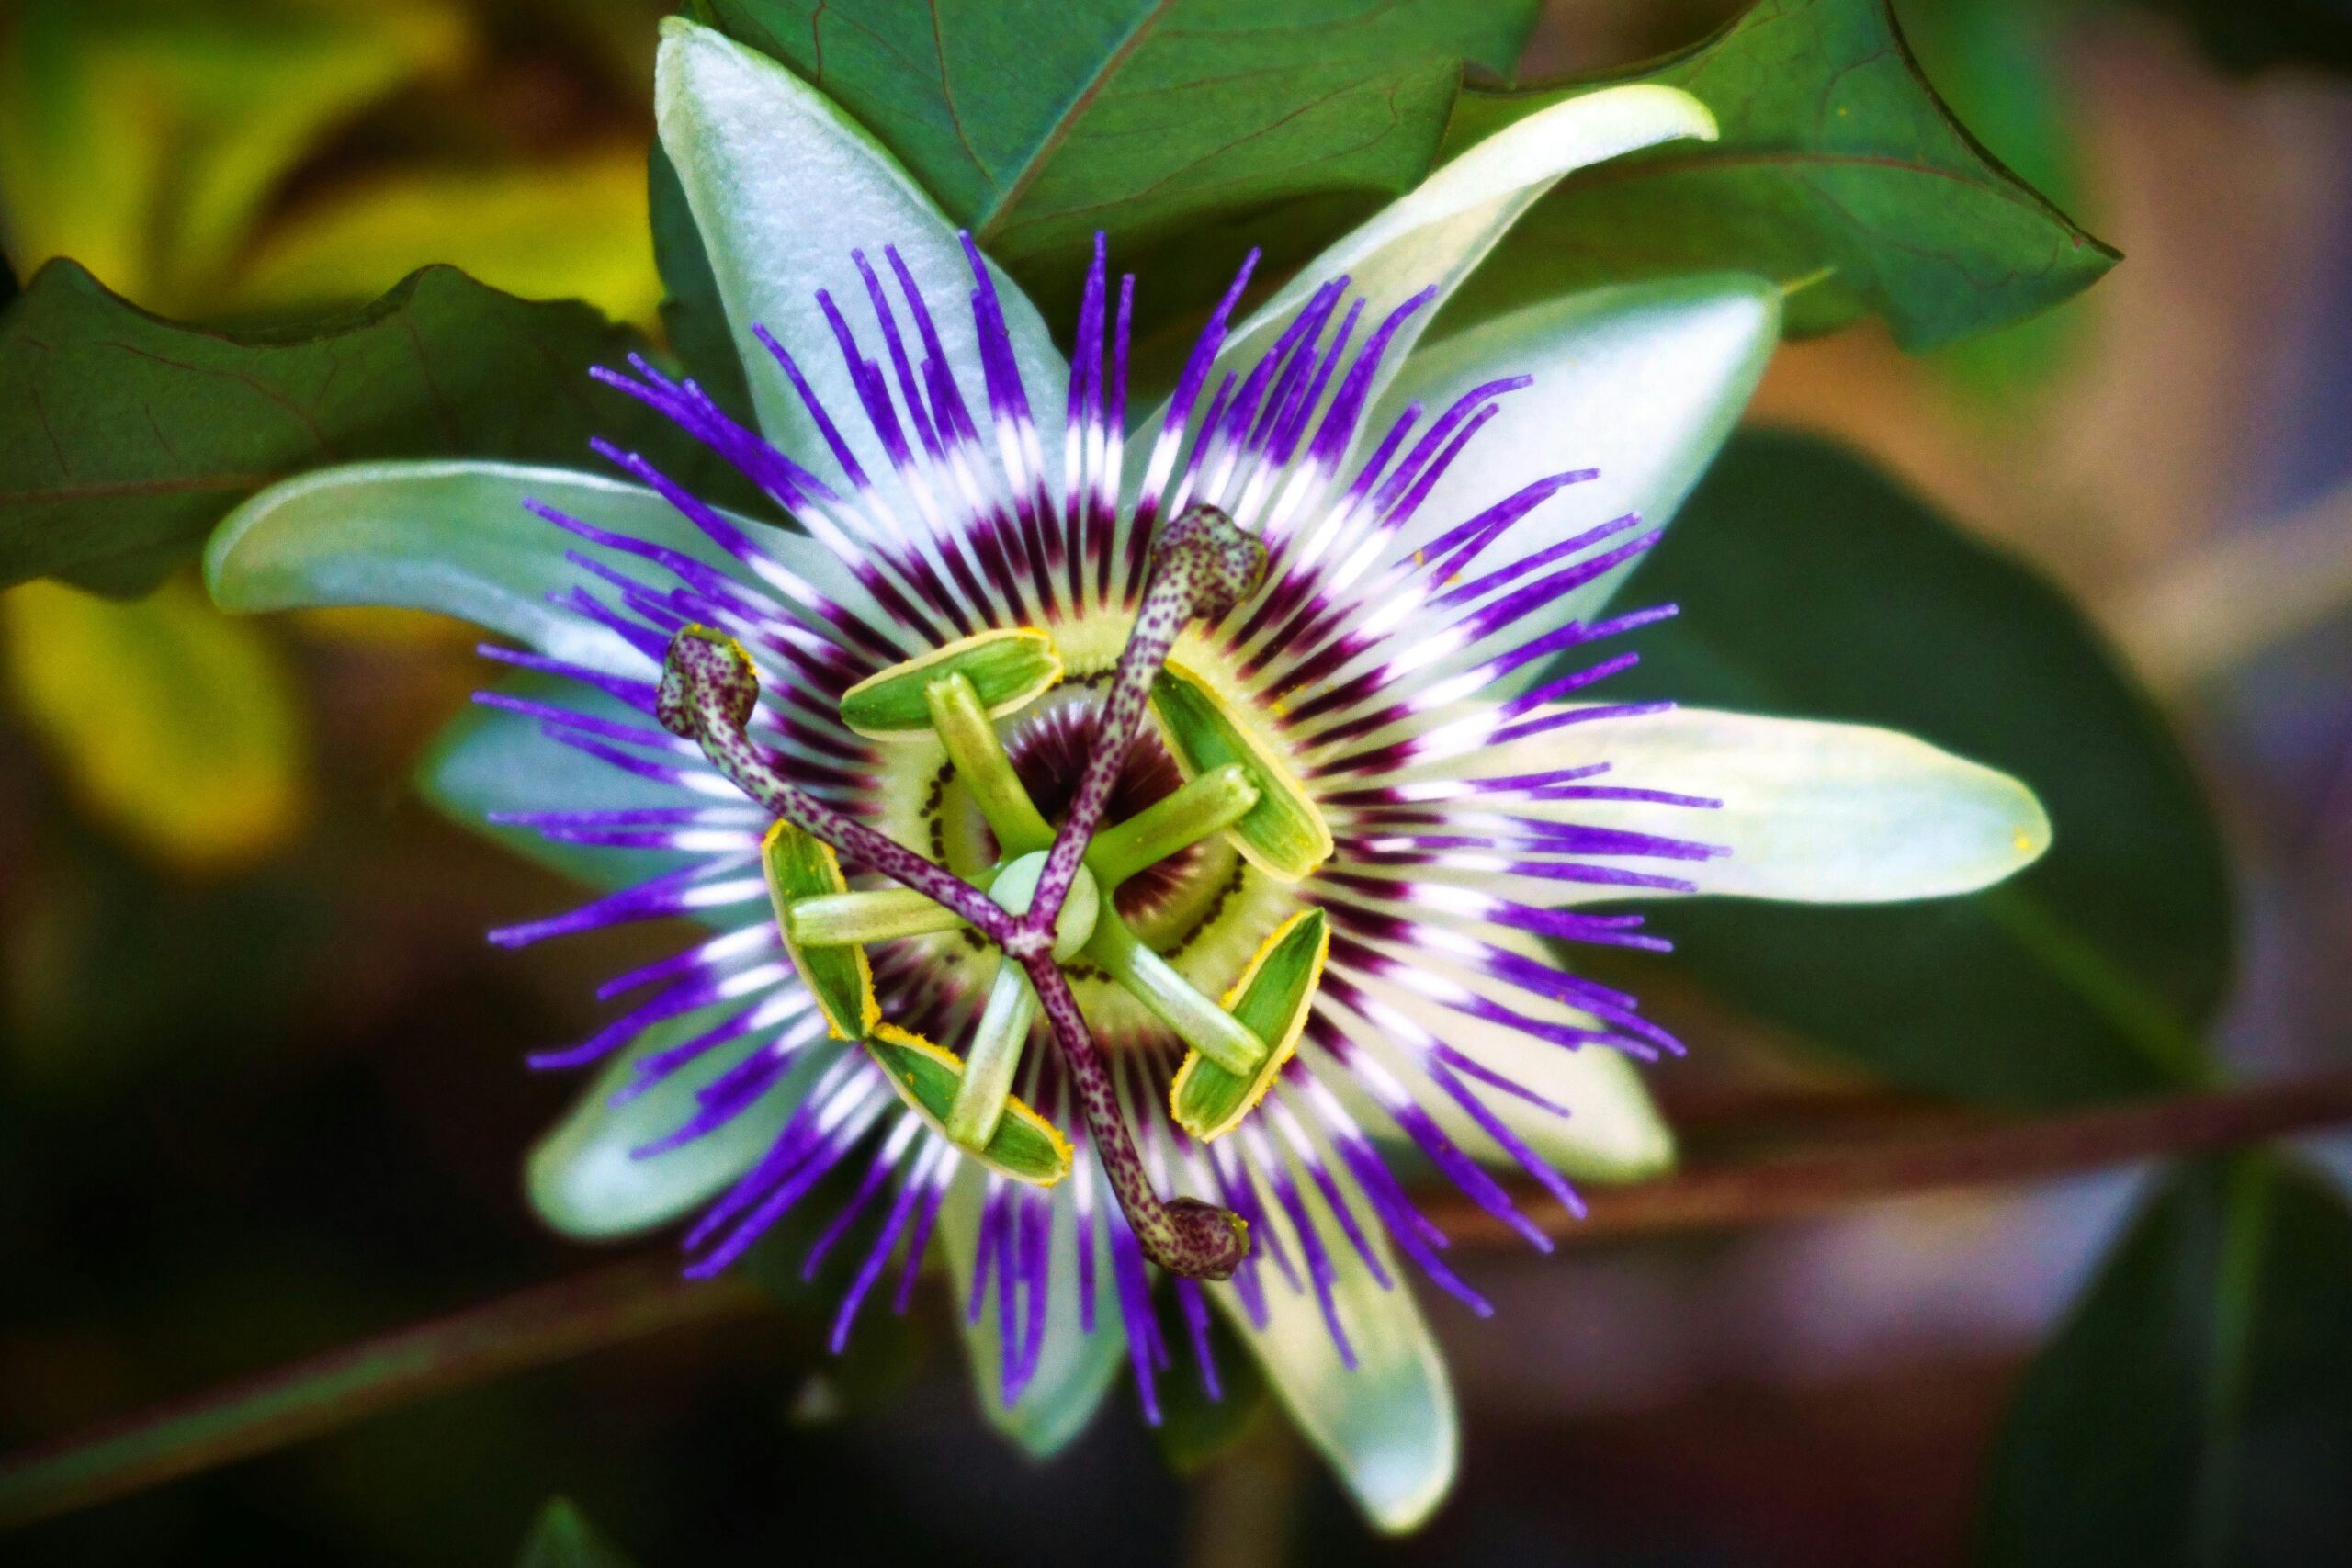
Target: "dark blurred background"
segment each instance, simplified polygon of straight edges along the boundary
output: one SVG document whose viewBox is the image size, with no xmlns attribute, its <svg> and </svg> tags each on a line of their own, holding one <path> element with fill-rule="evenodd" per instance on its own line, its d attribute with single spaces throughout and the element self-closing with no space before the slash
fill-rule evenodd
<svg viewBox="0 0 2352 1568">
<path fill-rule="evenodd" d="M 522 1055 L 582 1030 L 594 981 L 659 940 L 639 932 L 501 956 L 479 932 L 563 902 L 564 887 L 432 817 L 407 787 L 414 760 L 481 676 L 467 633 L 419 616 L 349 612 L 231 623 L 188 581 L 127 605 L 36 583 L 0 600 L 0 1445 L 21 1445 L 590 1265 L 595 1256 L 541 1233 L 518 1193 L 518 1156 L 576 1088 L 522 1069 Z M 2135 1190 L 2131 1172 L 2010 1195 L 1906 1201 L 1742 1235 L 1471 1261 L 1496 1320 L 1433 1308 L 1465 1406 L 1464 1483 L 1419 1538 L 1378 1542 L 1269 1411 L 1209 1464 L 1180 1476 L 1124 1394 L 1069 1454 L 1037 1470 L 985 1431 L 938 1299 L 837 1365 L 789 1306 L 432 1401 L 311 1444 L 38 1527 L 0 1543 L 7 1563 L 504 1563 L 549 1495 L 569 1494 L 646 1568 L 718 1561 L 1026 1563 L 1944 1564 L 1965 1557 L 1986 1450 L 2018 1366 L 2084 1277 Z M 2266 1071 L 2346 1059 L 2352 1015 L 2352 118 L 2343 11 L 2324 0 L 2083 4 L 2046 0 L 1910 0 L 1900 7 L 1928 71 L 1987 144 L 2129 258 L 2081 300 L 2019 328 L 1917 358 L 1868 325 L 1781 353 L 1752 418 L 1838 435 L 2068 588 L 2168 705 L 2221 804 L 2236 857 L 2245 959 L 2223 1034 L 2233 1062 Z M 318 7 L 298 38 L 273 22 L 285 6 L 17 3 L 0 18 L 0 230 L 17 276 L 62 253 L 159 312 L 225 322 L 371 296 L 419 263 L 446 259 L 516 293 L 579 296 L 652 327 L 657 301 L 642 194 L 654 5 L 632 0 L 388 0 Z M 1849 1087 L 1802 1048 L 1669 996 L 1699 1049 L 1657 1087 L 1693 1124 L 1737 1096 Z M 1700 37 L 1732 9 L 1717 0 L 1554 0 L 1523 75 L 1629 62 Z M 174 160 L 189 144 L 237 146 L 239 175 L 190 190 Z"/>
</svg>

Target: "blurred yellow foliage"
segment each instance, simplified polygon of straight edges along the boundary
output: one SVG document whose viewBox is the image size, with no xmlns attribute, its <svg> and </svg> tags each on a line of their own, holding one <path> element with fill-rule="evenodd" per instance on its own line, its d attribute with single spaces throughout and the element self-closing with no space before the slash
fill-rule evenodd
<svg viewBox="0 0 2352 1568">
<path fill-rule="evenodd" d="M 0 192 L 5 192 L 12 257 L 24 276 L 52 255 L 73 255 L 117 290 L 164 314 L 204 314 L 218 307 L 225 277 L 279 184 L 326 133 L 384 95 L 424 76 L 458 70 L 470 52 L 469 26 L 454 7 L 414 0 L 359 6 L 280 0 L 269 5 L 173 6 L 31 0 L 0 33 Z"/>
<path fill-rule="evenodd" d="M 554 155 L 506 152 L 503 162 L 373 164 L 356 172 L 318 163 L 334 140 L 401 92 L 463 89 L 490 68 L 483 5 L 455 0 L 0 0 L 0 232 L 20 277 L 55 255 L 71 255 L 135 302 L 166 315 L 209 320 L 304 312 L 371 299 L 416 267 L 444 261 L 519 296 L 582 298 L 615 316 L 650 325 L 660 299 L 646 210 L 645 142 L 616 128 Z M 297 831 L 311 805 L 300 714 L 272 631 L 221 617 L 185 581 L 139 604 L 111 603 L 41 583 L 0 595 L 0 676 L 87 808 L 149 852 L 183 870 L 216 870 L 254 860 Z M 374 641 L 444 641 L 444 628 L 389 615 L 314 627 Z M 628 12 L 605 28 L 650 45 L 652 18 Z"/>
<path fill-rule="evenodd" d="M 305 824 L 313 804 L 295 687 L 276 649 L 258 626 L 217 612 L 193 580 L 176 579 L 142 602 L 116 602 L 42 581 L 0 594 L 0 634 L 5 634 L 6 675 L 16 706 L 51 748 L 85 807 L 139 847 L 184 872 L 220 872 L 250 863 L 281 845 Z"/>
<path fill-rule="evenodd" d="M 656 317 L 662 291 L 653 264 L 647 202 L 646 147 L 625 142 L 517 168 L 488 171 L 417 169 L 353 184 L 297 212 L 266 234 L 231 288 L 231 302 L 247 311 L 326 306 L 379 294 L 425 261 L 449 262 L 492 287 L 530 298 L 581 297 L 613 317 L 650 324 Z"/>
</svg>

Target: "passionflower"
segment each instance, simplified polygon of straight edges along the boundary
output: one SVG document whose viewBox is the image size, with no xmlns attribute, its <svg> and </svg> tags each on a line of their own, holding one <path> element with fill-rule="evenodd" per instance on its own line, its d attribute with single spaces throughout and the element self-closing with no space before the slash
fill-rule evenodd
<svg viewBox="0 0 2352 1568">
<path fill-rule="evenodd" d="M 207 558 L 214 595 L 232 609 L 366 602 L 447 611 L 513 639 L 483 651 L 522 673 L 428 767 L 435 796 L 606 889 L 586 906 L 492 934 L 504 946 L 639 920 L 700 921 L 685 949 L 605 986 L 617 1015 L 537 1065 L 603 1069 L 583 1102 L 531 1158 L 533 1201 L 564 1232 L 619 1236 L 685 1218 L 689 1272 L 713 1273 L 822 1196 L 798 1261 L 849 1260 L 833 1340 L 944 1250 L 991 1419 L 1040 1453 L 1074 1435 L 1124 1363 L 1149 1420 L 1179 1357 L 1216 1393 L 1210 1316 L 1219 1313 L 1377 1523 L 1408 1529 L 1442 1495 L 1456 1461 L 1455 1416 L 1407 1274 L 1485 1314 L 1395 1161 L 1400 1151 L 1544 1247 L 1500 1167 L 1575 1210 L 1574 1179 L 1628 1179 L 1663 1168 L 1672 1150 L 1630 1064 L 1681 1049 L 1632 998 L 1574 973 L 1575 943 L 1664 947 L 1623 900 L 1701 893 L 1857 902 L 1957 894 L 2004 877 L 2047 846 L 2047 819 L 2015 780 L 1884 730 L 1606 701 L 1594 684 L 1636 659 L 1626 637 L 1671 609 L 1603 610 L 1736 415 L 1777 333 L 1777 291 L 1757 279 L 1706 277 L 1562 299 L 1423 344 L 1442 301 L 1524 209 L 1570 169 L 1669 138 L 1713 134 L 1695 99 L 1648 85 L 1601 91 L 1530 117 L 1445 165 L 1241 317 L 1245 262 L 1156 412 L 1127 417 L 1133 277 L 1114 279 L 1098 237 L 1067 362 L 1027 299 L 855 124 L 783 67 L 690 22 L 669 22 L 659 62 L 659 116 L 741 355 L 758 429 L 643 360 L 602 375 L 731 463 L 776 509 L 762 520 L 708 504 L 640 454 L 601 446 L 616 476 L 461 461 L 325 468 L 263 492 L 222 525 Z"/>
</svg>

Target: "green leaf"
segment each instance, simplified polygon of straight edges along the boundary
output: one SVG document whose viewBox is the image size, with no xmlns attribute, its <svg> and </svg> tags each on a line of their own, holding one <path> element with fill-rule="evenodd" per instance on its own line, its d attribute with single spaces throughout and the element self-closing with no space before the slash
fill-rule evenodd
<svg viewBox="0 0 2352 1568">
<path fill-rule="evenodd" d="M 1464 62 L 1508 73 L 1525 41 L 1537 7 L 1529 0 L 901 0 L 849 7 L 813 0 L 702 0 L 697 8 L 713 25 L 786 62 L 860 120 L 1035 298 L 1058 307 L 1077 279 L 1087 240 L 1100 228 L 1131 264 L 1148 245 L 1209 222 L 1243 219 L 1283 201 L 1345 193 L 1367 199 L 1408 189 L 1430 170 Z M 1326 201 L 1274 239 L 1295 259 L 1363 213 Z M 1166 289 L 1144 303 L 1157 311 L 1173 301 Z M 1218 248 L 1218 268 L 1239 254 L 1238 244 Z"/>
<path fill-rule="evenodd" d="M 1923 349 L 2030 316 L 2086 288 L 2119 258 L 1978 146 L 1919 72 L 1884 0 L 1764 0 L 1712 39 L 1634 73 L 1518 92 L 1465 91 L 1448 132 L 1448 149 L 1465 148 L 1542 107 L 1616 81 L 1639 80 L 1683 87 L 1716 112 L 1723 134 L 1716 143 L 1666 146 L 1568 180 L 1525 219 L 1453 307 L 1458 318 L 1479 317 L 1568 289 L 1642 276 L 1735 267 L 1771 277 L 1788 291 L 1785 323 L 1792 333 L 1823 333 L 1876 312 L 1905 348 Z"/>
<path fill-rule="evenodd" d="M 2072 132 L 2074 85 L 2059 42 L 2070 12 L 2040 0 L 1905 0 L 1897 7 L 1902 26 L 1920 66 L 1961 122 L 2010 171 L 2062 208 L 2078 211 L 2083 193 L 2079 152 Z M 2084 336 L 2087 321 L 2076 304 L 1949 344 L 1937 357 L 1956 386 L 1991 408 L 2030 413 L 2030 399 L 2064 364 Z"/>
<path fill-rule="evenodd" d="M 1679 617 L 1638 637 L 1642 665 L 1605 688 L 1612 698 L 1670 697 L 1678 703 L 1868 723 L 1907 732 L 2021 779 L 2040 795 L 2054 827 L 2054 847 L 2022 876 L 1966 897 L 1860 908 L 1698 902 L 1660 911 L 1656 923 L 1679 947 L 1668 964 L 1828 1051 L 1903 1085 L 1998 1103 L 2050 1106 L 2196 1082 L 2210 1069 L 2198 1036 L 2229 978 L 2231 938 L 2226 868 L 2208 805 L 2162 719 L 2062 595 L 2018 564 L 1966 537 L 1856 458 L 1810 438 L 1749 434 L 1736 438 L 1634 582 L 1627 604 L 1676 603 Z"/>
<path fill-rule="evenodd" d="M 445 455 L 581 461 L 591 433 L 640 447 L 690 483 L 705 468 L 659 417 L 586 378 L 590 365 L 618 360 L 637 341 L 582 305 L 516 300 L 444 266 L 421 269 L 368 307 L 277 330 L 224 334 L 169 321 L 134 308 L 70 261 L 45 265 L 0 323 L 0 586 L 50 574 L 107 592 L 141 592 L 199 550 L 206 530 L 242 498 L 295 472 L 370 457 Z"/>
<path fill-rule="evenodd" d="M 2352 1213 L 2327 1182 L 2263 1154 L 2183 1169 L 2147 1203 L 2063 1329 L 2022 1375 L 1994 1455 L 1974 1559 L 1985 1568 L 2070 1568 L 2092 1562 L 2128 1562 L 2149 1568 L 2198 1564 L 2299 1565 L 2352 1560 Z"/>
<path fill-rule="evenodd" d="M 599 1530 L 570 1499 L 559 1496 L 549 1500 L 538 1516 L 517 1560 L 517 1568 L 634 1568 L 634 1561 Z"/>
</svg>

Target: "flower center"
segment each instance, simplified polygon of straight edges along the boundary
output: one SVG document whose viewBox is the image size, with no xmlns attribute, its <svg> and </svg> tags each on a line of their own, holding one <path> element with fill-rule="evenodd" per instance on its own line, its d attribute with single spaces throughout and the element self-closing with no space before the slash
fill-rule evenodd
<svg viewBox="0 0 2352 1568">
<path fill-rule="evenodd" d="M 1096 739 L 1102 701 L 1098 692 L 1081 691 L 1058 703 L 1045 698 L 1019 717 L 1003 738 L 1010 761 L 1040 814 L 1057 829 L 1066 819 Z M 1177 793 L 1185 781 L 1180 766 L 1156 731 L 1146 728 L 1131 742 L 1111 791 L 1105 819 L 1113 824 L 1129 820 Z M 1204 857 L 1199 844 L 1187 844 L 1130 875 L 1113 897 L 1115 910 L 1131 921 L 1147 919 L 1182 891 Z"/>
<path fill-rule="evenodd" d="M 889 750 L 935 747 L 948 763 L 920 808 L 934 837 L 934 854 L 838 811 L 795 783 L 748 729 L 760 705 L 759 674 L 749 655 L 725 633 L 689 624 L 670 640 L 655 709 L 664 729 L 695 740 L 725 777 L 775 815 L 761 856 L 784 946 L 837 1038 L 859 1040 L 905 1103 L 969 1156 L 1028 1184 L 1053 1186 L 1073 1168 L 1069 1142 L 1011 1091 L 1030 1037 L 1046 1020 L 1121 1205 L 1150 1258 L 1186 1276 L 1227 1279 L 1248 1252 L 1247 1224 L 1235 1213 L 1190 1198 L 1163 1202 L 1143 1169 L 1072 967 L 1116 986 L 1183 1043 L 1184 1056 L 1168 1089 L 1172 1120 L 1203 1141 L 1230 1133 L 1270 1091 L 1296 1048 L 1329 953 L 1329 920 L 1318 908 L 1295 908 L 1262 940 L 1226 994 L 1215 1001 L 1128 925 L 1114 900 L 1127 881 L 1217 839 L 1246 862 L 1236 881 L 1296 882 L 1329 854 L 1332 840 L 1317 808 L 1249 715 L 1237 715 L 1216 682 L 1170 658 L 1192 621 L 1219 622 L 1263 581 L 1267 550 L 1215 507 L 1193 507 L 1167 525 L 1154 550 L 1154 571 L 1098 701 L 1080 683 L 1032 716 L 1025 738 L 1032 773 L 1050 785 L 1072 778 L 1066 753 L 1081 757 L 1058 826 L 1038 806 L 999 728 L 1061 685 L 1068 668 L 1052 635 L 1035 627 L 1001 627 L 967 637 L 866 677 L 841 695 L 842 724 Z M 960 1058 L 881 1016 L 866 942 L 966 932 L 994 947 L 982 1008 Z M 835 856 L 838 849 L 900 886 L 853 892 Z M 950 789 L 960 788 L 978 823 L 950 843 Z M 1135 753 L 1149 710 L 1166 730 L 1168 754 Z M 1121 821 L 1109 813 L 1122 784 L 1148 803 Z M 986 863 L 978 876 L 955 867 L 958 849 Z"/>
</svg>

